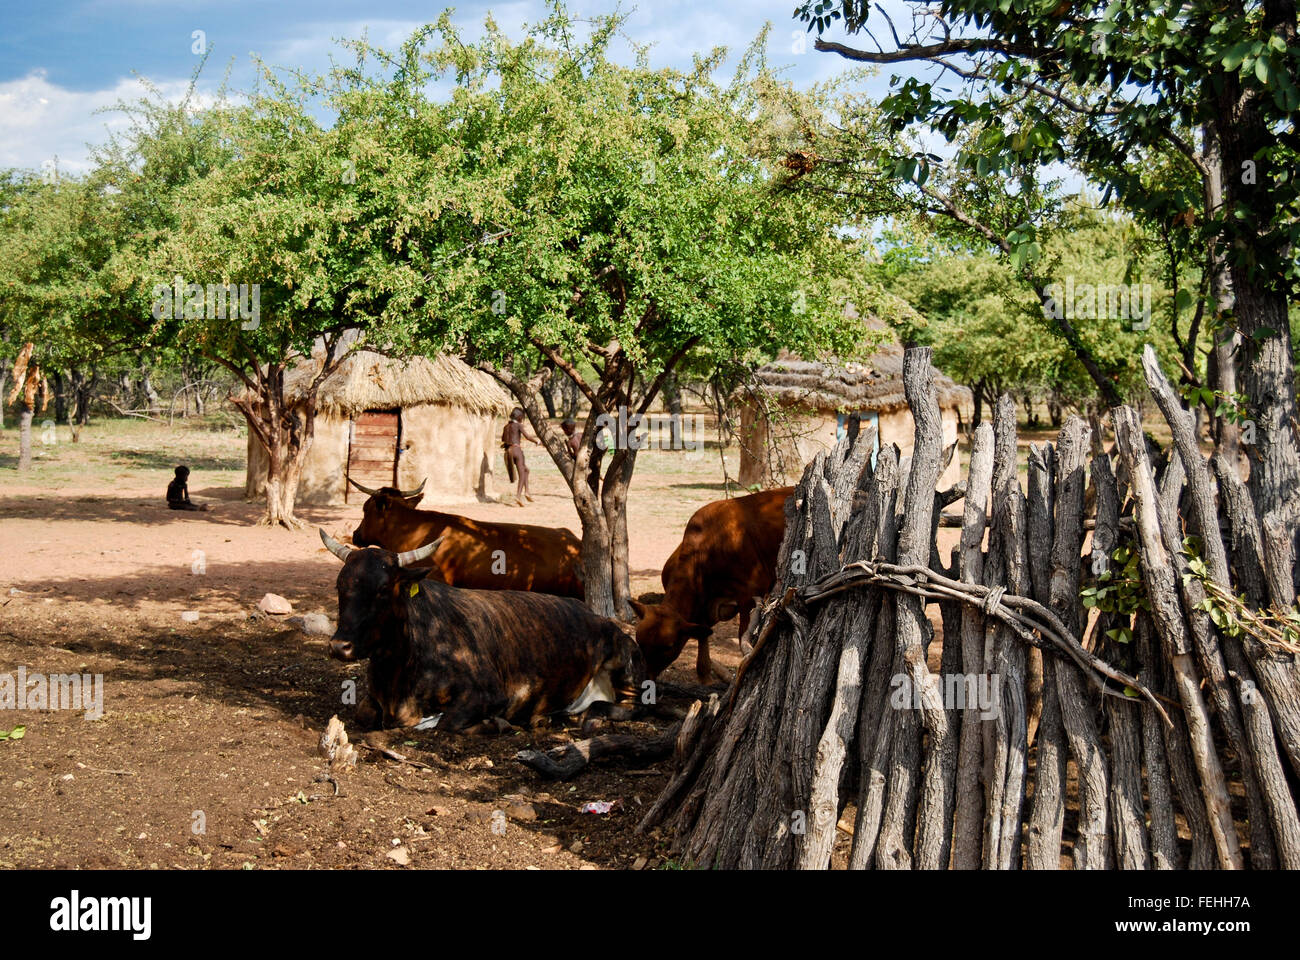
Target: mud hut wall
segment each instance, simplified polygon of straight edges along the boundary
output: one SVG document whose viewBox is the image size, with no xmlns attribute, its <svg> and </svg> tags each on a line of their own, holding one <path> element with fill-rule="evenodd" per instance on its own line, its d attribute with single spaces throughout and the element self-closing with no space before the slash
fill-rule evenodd
<svg viewBox="0 0 1300 960">
<path fill-rule="evenodd" d="M 245 498 L 254 499 L 264 496 L 265 490 L 265 482 L 268 469 L 268 457 L 261 443 L 250 429 L 247 440 Z"/>
<path fill-rule="evenodd" d="M 754 484 L 768 486 L 767 465 L 763 457 L 770 441 L 769 430 L 767 419 L 754 404 L 745 404 L 740 411 L 740 426 L 738 437 L 740 446 L 739 479 L 741 484 L 747 487 Z"/>
<path fill-rule="evenodd" d="M 741 412 L 741 432 L 742 446 L 739 477 L 742 484 L 770 486 L 797 479 L 804 467 L 820 453 L 829 452 L 837 441 L 838 414 L 831 411 L 800 412 L 790 411 L 792 421 L 777 428 L 778 440 L 773 441 L 765 417 L 754 405 L 746 404 Z M 901 458 L 911 457 L 913 451 L 915 427 L 909 408 L 904 406 L 877 412 L 881 444 L 897 444 Z M 959 413 L 955 406 L 941 409 L 943 451 L 958 441 Z M 787 478 L 769 477 L 765 449 L 772 442 L 780 443 L 780 459 L 785 465 Z M 960 454 L 955 454 L 939 478 L 939 488 L 947 488 L 961 480 Z"/>
<path fill-rule="evenodd" d="M 476 499 L 483 500 L 495 497 L 495 475 L 499 466 L 497 452 L 500 443 L 494 443 L 498 425 L 493 418 L 483 414 L 443 404 L 418 404 L 402 410 L 402 427 L 397 475 L 399 487 L 412 488 L 428 477 L 424 504 L 451 504 Z"/>
<path fill-rule="evenodd" d="M 406 488 L 417 486 L 427 475 L 429 481 L 423 503 L 446 505 L 496 497 L 495 477 L 502 466 L 497 461 L 496 422 L 487 415 L 444 404 L 420 404 L 403 408 L 397 475 L 397 485 Z M 346 473 L 349 457 L 352 419 L 318 413 L 312 445 L 307 454 L 299 484 L 298 502 L 308 505 L 343 505 L 346 501 Z M 264 496 L 268 457 L 255 437 L 248 437 L 245 497 L 256 498 Z"/>
<path fill-rule="evenodd" d="M 352 420 L 318 413 L 315 423 L 313 439 L 305 458 L 298 488 L 298 502 L 311 505 L 337 505 L 346 502 L 346 470 L 349 457 Z"/>
</svg>

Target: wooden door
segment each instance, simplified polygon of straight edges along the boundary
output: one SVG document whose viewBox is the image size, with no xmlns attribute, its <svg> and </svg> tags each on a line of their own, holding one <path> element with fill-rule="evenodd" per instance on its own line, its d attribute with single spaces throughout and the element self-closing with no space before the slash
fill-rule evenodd
<svg viewBox="0 0 1300 960">
<path fill-rule="evenodd" d="M 348 476 L 360 484 L 374 489 L 395 485 L 400 428 L 400 412 L 396 410 L 381 411 L 375 410 L 361 413 L 353 420 L 348 462 Z M 362 502 L 366 497 L 348 483 L 346 502 Z"/>
</svg>

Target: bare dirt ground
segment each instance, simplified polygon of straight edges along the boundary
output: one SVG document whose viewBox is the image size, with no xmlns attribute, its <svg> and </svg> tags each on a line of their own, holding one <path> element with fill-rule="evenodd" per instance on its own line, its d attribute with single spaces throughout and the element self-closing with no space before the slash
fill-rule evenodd
<svg viewBox="0 0 1300 960">
<path fill-rule="evenodd" d="M 255 526 L 262 506 L 243 500 L 243 434 L 194 424 L 105 422 L 91 426 L 76 445 L 61 428 L 50 443 L 38 443 L 32 473 L 15 473 L 16 431 L 0 430 L 0 672 L 103 674 L 104 713 L 94 720 L 77 711 L 0 710 L 0 734 L 25 726 L 22 739 L 0 739 L 0 867 L 262 869 L 320 867 L 507 869 L 677 868 L 664 837 L 638 835 L 633 828 L 670 775 L 667 763 L 636 770 L 617 760 L 598 762 L 570 783 L 549 783 L 512 759 L 524 747 L 548 748 L 581 736 L 575 726 L 513 731 L 490 737 L 405 733 L 389 744 L 416 764 L 396 762 L 365 750 L 359 767 L 329 783 L 316 745 L 331 715 L 352 719 L 341 692 L 349 679 L 364 687 L 364 666 L 329 661 L 325 639 L 252 612 L 264 592 L 276 592 L 292 602 L 295 613 L 336 614 L 336 560 L 322 547 L 315 527 L 345 536 L 357 525 L 361 507 L 299 509 L 309 529 L 292 533 Z M 658 599 L 660 571 L 695 508 L 725 495 L 718 450 L 695 453 L 647 451 L 640 456 L 630 498 L 629 532 L 634 596 Z M 469 503 L 453 508 L 471 517 L 579 527 L 562 479 L 541 451 L 530 447 L 535 504 Z M 191 494 L 214 508 L 205 514 L 167 511 L 162 492 L 179 462 L 191 465 Z M 735 620 L 716 629 L 712 661 L 728 675 L 739 663 Z M 693 684 L 695 647 L 692 642 L 664 679 Z M 578 812 L 588 800 L 617 801 L 607 815 Z M 929 657 L 937 669 L 943 634 L 932 610 L 937 635 Z M 842 865 L 850 837 L 841 832 L 832 865 Z M 945 558 L 959 531 L 941 530 L 940 551 Z M 649 736 L 667 723 L 622 725 Z M 1022 434 L 1021 446 L 1052 434 Z"/>
<path fill-rule="evenodd" d="M 96 720 L 76 711 L 0 711 L 0 732 L 24 725 L 25 737 L 0 741 L 0 867 L 167 868 L 435 867 L 472 869 L 626 867 L 671 868 L 662 839 L 634 834 L 634 825 L 667 778 L 666 765 L 635 771 L 616 761 L 597 765 L 570 783 L 547 783 L 512 759 L 521 747 L 551 747 L 578 735 L 575 728 L 510 732 L 494 738 L 411 733 L 392 744 L 422 768 L 367 753 L 355 771 L 326 783 L 316 743 L 330 716 L 352 717 L 341 692 L 348 678 L 363 684 L 364 666 L 329 661 L 325 640 L 250 612 L 268 590 L 288 598 L 298 613 L 336 614 L 336 560 L 322 547 L 315 528 L 350 534 L 361 507 L 300 510 L 310 528 L 297 534 L 256 527 L 261 506 L 243 501 L 243 438 L 237 432 L 128 422 L 92 424 L 75 445 L 61 428 L 53 444 L 38 444 L 36 468 L 20 479 L 13 469 L 17 435 L 9 428 L 0 438 L 0 672 L 103 674 L 105 712 Z M 647 451 L 640 457 L 630 499 L 631 561 L 635 596 L 660 592 L 659 573 L 694 509 L 724 495 L 717 450 L 695 453 Z M 495 503 L 465 505 L 457 510 L 473 517 L 579 527 L 564 484 L 542 451 L 528 448 L 537 502 L 523 508 Z M 174 513 L 163 506 L 163 493 L 176 463 L 191 465 L 191 496 L 215 507 L 208 513 Z M 715 631 L 713 662 L 729 673 L 738 664 L 735 620 Z M 693 643 L 665 678 L 694 683 Z M 578 812 L 587 800 L 619 801 L 608 815 Z M 495 810 L 512 812 L 503 832 L 492 827 Z"/>
</svg>

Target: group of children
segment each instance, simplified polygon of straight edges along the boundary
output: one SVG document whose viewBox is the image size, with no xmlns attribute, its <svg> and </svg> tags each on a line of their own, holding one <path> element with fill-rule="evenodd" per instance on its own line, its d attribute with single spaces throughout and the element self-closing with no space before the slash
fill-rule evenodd
<svg viewBox="0 0 1300 960">
<path fill-rule="evenodd" d="M 519 407 L 514 407 L 502 435 L 502 446 L 505 453 L 507 472 L 510 479 L 516 481 L 516 504 L 523 507 L 523 500 L 534 501 L 529 491 L 529 473 L 522 447 L 523 440 L 540 445 L 540 440 L 524 427 L 525 411 Z M 577 422 L 571 417 L 565 419 L 561 425 L 570 454 L 576 459 L 582 438 L 577 432 Z"/>
</svg>

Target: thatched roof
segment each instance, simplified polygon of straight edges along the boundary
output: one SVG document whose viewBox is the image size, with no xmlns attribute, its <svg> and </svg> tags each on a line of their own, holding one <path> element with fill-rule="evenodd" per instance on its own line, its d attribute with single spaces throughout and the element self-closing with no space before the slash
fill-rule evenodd
<svg viewBox="0 0 1300 960">
<path fill-rule="evenodd" d="M 333 416 L 351 416 L 366 410 L 398 408 L 422 404 L 447 404 L 494 416 L 507 415 L 513 404 L 509 395 L 490 375 L 472 368 L 457 358 L 445 355 L 398 360 L 365 350 L 358 350 L 349 355 L 321 385 L 318 396 L 318 412 Z M 321 367 L 322 358 L 317 355 L 289 370 L 285 378 L 285 397 L 292 402 L 300 400 Z"/>
<path fill-rule="evenodd" d="M 820 411 L 867 411 L 886 412 L 906 407 L 906 402 L 902 374 L 904 350 L 894 339 L 879 346 L 868 361 L 848 363 L 808 361 L 784 352 L 775 360 L 756 369 L 753 388 L 784 406 Z M 934 376 L 940 408 L 948 408 L 972 402 L 972 392 L 936 370 Z M 873 317 L 869 316 L 862 321 L 865 330 L 882 330 L 885 326 Z M 857 312 L 850 303 L 845 310 L 846 319 L 858 319 Z"/>
</svg>

